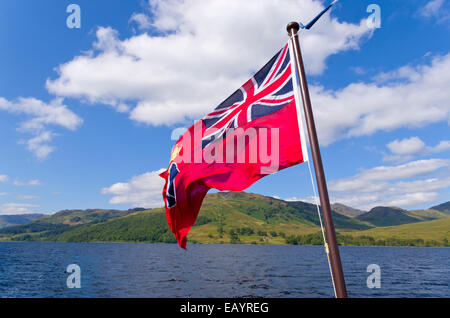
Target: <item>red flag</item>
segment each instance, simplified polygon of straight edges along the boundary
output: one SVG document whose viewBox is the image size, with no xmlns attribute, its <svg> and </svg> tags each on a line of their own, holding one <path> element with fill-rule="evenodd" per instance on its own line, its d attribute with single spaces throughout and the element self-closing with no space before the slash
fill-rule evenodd
<svg viewBox="0 0 450 318">
<path fill-rule="evenodd" d="M 291 63 L 292 51 L 287 43 L 263 68 L 212 112 L 197 122 L 184 133 L 173 148 L 169 168 L 160 175 L 166 180 L 163 192 L 167 221 L 181 248 L 186 248 L 187 234 L 194 224 L 206 193 L 212 188 L 220 190 L 242 191 L 264 176 L 308 160 L 297 94 L 293 94 L 297 89 L 295 69 Z"/>
</svg>

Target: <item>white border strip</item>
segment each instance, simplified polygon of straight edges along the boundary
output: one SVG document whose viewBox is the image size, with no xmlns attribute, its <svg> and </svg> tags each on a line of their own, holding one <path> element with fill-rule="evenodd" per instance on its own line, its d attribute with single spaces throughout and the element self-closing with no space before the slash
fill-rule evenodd
<svg viewBox="0 0 450 318">
<path fill-rule="evenodd" d="M 302 149 L 302 153 L 304 161 L 305 162 L 309 161 L 309 154 L 307 148 L 305 136 L 305 129 L 303 117 L 303 113 L 300 108 L 299 87 L 296 69 L 295 66 L 296 61 L 295 60 L 294 51 L 292 45 L 292 41 L 290 38 L 288 42 L 290 56 L 291 72 L 293 83 L 294 96 L 296 105 L 298 123 L 301 145 Z"/>
</svg>

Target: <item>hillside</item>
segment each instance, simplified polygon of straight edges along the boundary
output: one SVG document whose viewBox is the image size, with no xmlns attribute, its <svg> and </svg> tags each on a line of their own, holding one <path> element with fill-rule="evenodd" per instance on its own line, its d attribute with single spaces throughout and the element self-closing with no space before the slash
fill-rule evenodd
<svg viewBox="0 0 450 318">
<path fill-rule="evenodd" d="M 427 221 L 444 218 L 450 216 L 445 213 L 439 211 L 437 210 L 429 209 L 427 210 L 414 210 L 406 211 L 405 213 L 410 216 L 418 219 L 422 221 Z"/>
<path fill-rule="evenodd" d="M 260 195 L 241 192 L 224 192 L 207 195 L 199 215 L 203 213 L 218 216 L 217 211 L 227 212 L 232 211 L 238 212 L 264 222 L 268 224 L 285 225 L 292 223 L 316 227 L 320 225 L 317 213 L 316 206 L 312 204 L 298 201 L 290 202 Z M 336 228 L 356 229 L 366 229 L 371 227 L 371 226 L 359 221 L 337 213 L 332 212 Z"/>
<path fill-rule="evenodd" d="M 0 235 L 14 235 L 26 233 L 35 233 L 54 230 L 60 231 L 78 225 L 103 222 L 112 218 L 120 217 L 134 212 L 136 210 L 129 210 L 125 211 L 115 210 L 90 209 L 88 210 L 64 210 L 52 215 L 43 216 L 28 223 L 4 228 L 0 230 Z"/>
<path fill-rule="evenodd" d="M 356 217 L 357 220 L 368 222 L 373 225 L 378 227 L 383 226 L 391 226 L 404 224 L 418 222 L 421 220 L 419 219 L 408 215 L 406 210 L 394 207 L 383 207 L 379 206 L 372 209 L 368 212 L 360 215 Z"/>
<path fill-rule="evenodd" d="M 351 217 L 355 217 L 365 213 L 367 212 L 357 209 L 352 208 L 343 204 L 337 203 L 335 203 L 331 205 L 332 210 L 333 210 L 338 213 Z"/>
<path fill-rule="evenodd" d="M 25 214 L 21 215 L 0 215 L 0 228 L 8 227 L 18 225 L 23 225 L 43 216 L 43 214 Z"/>
<path fill-rule="evenodd" d="M 393 238 L 413 240 L 433 240 L 437 241 L 450 240 L 450 218 L 443 218 L 443 219 L 399 225 L 398 226 L 380 227 L 362 231 L 354 232 L 343 232 L 343 234 L 350 234 L 357 237 L 364 236 L 368 236 L 375 237 L 379 239 L 384 239 Z"/>
<path fill-rule="evenodd" d="M 297 202 L 289 202 L 259 195 L 236 192 L 210 193 L 205 199 L 195 226 L 189 237 L 192 241 L 213 242 L 229 242 L 233 235 L 229 232 L 252 229 L 254 236 L 251 240 L 258 240 L 262 237 L 266 237 L 268 232 L 286 235 L 297 233 L 313 233 L 319 230 L 319 222 L 315 206 L 309 203 Z M 159 240 L 167 241 L 166 233 L 168 229 L 162 208 L 143 211 L 88 210 L 68 210 L 59 212 L 55 215 L 44 217 L 25 225 L 6 228 L 0 230 L 0 238 L 20 240 L 81 241 L 146 241 L 155 242 Z M 335 224 L 338 229 L 353 230 L 370 229 L 370 225 L 333 212 Z M 275 242 L 282 243 L 282 239 L 276 238 Z"/>
<path fill-rule="evenodd" d="M 303 202 L 289 202 L 260 195 L 241 192 L 222 192 L 207 194 L 196 222 L 187 239 L 192 243 L 300 244 L 322 244 L 316 206 Z M 174 243 L 175 239 L 167 224 L 164 210 L 159 208 L 150 210 L 138 209 L 124 211 L 112 210 L 63 210 L 51 216 L 42 217 L 27 224 L 0 229 L 0 240 L 34 241 L 89 242 L 159 242 Z M 450 218 L 438 211 L 430 210 L 407 211 L 396 208 L 377 207 L 368 212 L 352 218 L 333 211 L 333 217 L 340 244 L 353 245 L 398 245 L 447 246 L 449 238 L 449 224 Z M 428 217 L 441 218 L 433 221 L 428 221 Z M 385 225 L 402 224 L 395 226 Z"/>
<path fill-rule="evenodd" d="M 450 215 L 450 201 L 448 201 L 448 202 L 440 204 L 441 205 L 434 206 L 429 209 L 433 210 L 436 210 L 448 214 L 446 215 Z"/>
<path fill-rule="evenodd" d="M 121 217 L 112 219 L 99 223 L 91 223 L 79 226 L 74 226 L 61 232 L 57 231 L 51 231 L 44 233 L 28 234 L 27 238 L 33 240 L 72 242 L 145 242 L 154 243 L 158 242 L 175 243 L 176 241 L 167 224 L 165 215 L 161 209 L 149 210 L 143 212 L 139 212 Z"/>
</svg>

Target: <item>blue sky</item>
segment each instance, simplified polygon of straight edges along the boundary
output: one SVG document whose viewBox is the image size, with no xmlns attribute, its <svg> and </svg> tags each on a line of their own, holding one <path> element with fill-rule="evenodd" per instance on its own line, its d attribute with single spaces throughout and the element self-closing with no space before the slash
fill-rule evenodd
<svg viewBox="0 0 450 318">
<path fill-rule="evenodd" d="M 52 213 L 62 209 L 151 207 L 162 206 L 161 183 L 156 171 L 167 166 L 173 144 L 171 134 L 174 128 L 186 127 L 212 109 L 238 87 L 278 51 L 287 40 L 285 25 L 292 20 L 306 22 L 327 3 L 322 1 L 231 1 L 217 0 L 206 3 L 199 1 L 43 1 L 5 0 L 0 2 L 0 214 L 32 213 Z M 405 208 L 422 208 L 450 200 L 450 88 L 450 13 L 448 0 L 414 1 L 377 1 L 381 14 L 381 28 L 369 28 L 365 20 L 371 15 L 365 10 L 373 1 L 342 0 L 311 31 L 300 34 L 322 148 L 323 159 L 332 201 L 366 209 L 379 205 L 395 205 Z M 264 178 L 247 191 L 288 199 L 310 200 L 312 193 L 307 166 L 303 164 Z M 81 29 L 68 29 L 66 7 L 73 2 L 81 7 Z"/>
</svg>

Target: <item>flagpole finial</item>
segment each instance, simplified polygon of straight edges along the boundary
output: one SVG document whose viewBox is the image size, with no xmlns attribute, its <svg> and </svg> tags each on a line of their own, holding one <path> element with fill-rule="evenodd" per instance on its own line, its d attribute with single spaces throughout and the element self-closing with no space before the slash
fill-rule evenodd
<svg viewBox="0 0 450 318">
<path fill-rule="evenodd" d="M 296 34 L 299 31 L 300 27 L 299 23 L 295 22 L 291 22 L 287 25 L 287 29 L 286 27 L 288 33 L 291 34 L 291 29 L 294 29 Z"/>
</svg>

